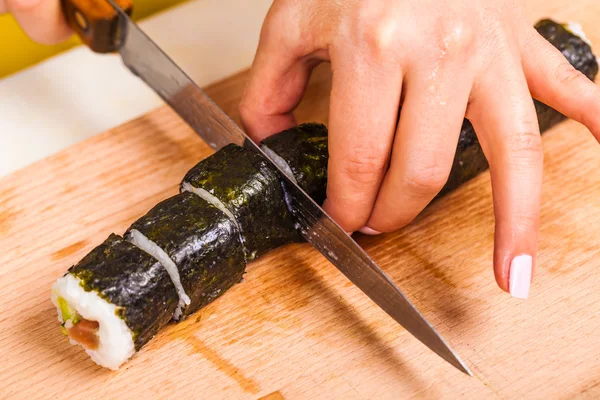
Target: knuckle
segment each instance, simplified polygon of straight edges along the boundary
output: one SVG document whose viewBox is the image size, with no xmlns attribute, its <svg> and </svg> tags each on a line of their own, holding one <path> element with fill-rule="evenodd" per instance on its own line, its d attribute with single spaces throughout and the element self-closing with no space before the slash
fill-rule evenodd
<svg viewBox="0 0 600 400">
<path fill-rule="evenodd" d="M 516 211 L 514 215 L 515 225 L 515 229 L 516 229 L 522 232 L 529 232 L 539 229 L 539 225 L 540 219 L 539 212 L 532 212 L 528 210 L 524 210 L 520 211 Z M 535 207 L 539 210 L 539 205 Z"/>
<path fill-rule="evenodd" d="M 383 175 L 386 168 L 386 159 L 376 155 L 379 153 L 368 150 L 362 150 L 360 151 L 356 151 L 351 155 L 353 156 L 343 159 L 342 164 L 343 173 L 359 184 L 372 183 L 375 178 Z"/>
<path fill-rule="evenodd" d="M 444 186 L 447 181 L 449 174 L 448 168 L 442 166 L 438 163 L 433 162 L 429 165 L 414 166 L 407 171 L 404 179 L 405 187 L 414 197 L 429 197 L 440 191 Z"/>
<path fill-rule="evenodd" d="M 537 163 L 543 161 L 543 146 L 541 136 L 538 131 L 533 131 L 529 130 L 521 133 L 509 136 L 508 145 L 508 151 L 513 155 L 524 161 L 535 162 Z"/>
<path fill-rule="evenodd" d="M 395 41 L 396 35 L 394 34 L 397 28 L 396 23 L 393 21 L 386 20 L 372 28 L 368 30 L 365 36 L 365 40 L 368 47 L 372 51 L 375 56 L 383 57 L 392 51 L 395 46 Z"/>
<path fill-rule="evenodd" d="M 385 10 L 378 7 L 374 7 L 368 2 L 362 2 L 354 10 L 350 18 L 350 22 L 349 27 L 352 39 L 359 48 L 363 48 L 367 51 L 369 56 L 378 59 L 390 57 L 397 45 L 398 39 L 400 36 L 399 30 L 400 26 L 400 21 Z"/>
<path fill-rule="evenodd" d="M 566 62 L 561 62 L 556 66 L 555 73 L 555 79 L 559 82 L 564 85 L 568 85 L 577 84 L 583 79 L 589 80 L 582 72 L 574 68 L 572 65 L 565 61 Z"/>
<path fill-rule="evenodd" d="M 441 50 L 443 55 L 447 53 L 452 54 L 459 55 L 467 53 L 472 49 L 475 37 L 474 30 L 470 25 L 459 19 L 442 20 L 437 29 L 438 46 Z"/>
</svg>

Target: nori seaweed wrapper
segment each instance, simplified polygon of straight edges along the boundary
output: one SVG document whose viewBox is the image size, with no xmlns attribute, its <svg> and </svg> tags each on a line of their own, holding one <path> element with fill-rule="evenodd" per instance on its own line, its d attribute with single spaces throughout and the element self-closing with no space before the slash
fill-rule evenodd
<svg viewBox="0 0 600 400">
<path fill-rule="evenodd" d="M 182 183 L 188 183 L 195 187 L 204 189 L 221 201 L 235 217 L 241 229 L 247 260 L 251 261 L 270 250 L 289 243 L 303 240 L 294 227 L 294 220 L 286 205 L 282 183 L 277 172 L 262 155 L 231 143 L 199 163 L 186 174 Z"/>
<path fill-rule="evenodd" d="M 134 222 L 128 231 L 135 228 L 165 251 L 177 266 L 182 286 L 192 302 L 184 309 L 184 316 L 191 314 L 213 301 L 233 285 L 241 281 L 245 268 L 244 255 L 237 226 L 219 209 L 191 192 L 184 192 L 159 203 L 144 216 Z"/>
<path fill-rule="evenodd" d="M 325 125 L 316 123 L 305 123 L 281 132 L 265 139 L 261 143 L 285 160 L 289 166 L 299 186 L 314 200 L 319 204 L 323 203 L 326 196 L 328 155 L 327 132 Z"/>
<path fill-rule="evenodd" d="M 70 268 L 68 272 L 79 278 L 85 290 L 97 292 L 100 297 L 121 308 L 118 313 L 133 333 L 133 337 L 136 350 L 138 350 L 147 342 L 165 325 L 170 321 L 178 302 L 178 296 L 175 288 L 165 268 L 155 259 L 117 235 L 111 234 L 103 243 L 95 248 L 89 253 L 77 264 Z"/>
</svg>

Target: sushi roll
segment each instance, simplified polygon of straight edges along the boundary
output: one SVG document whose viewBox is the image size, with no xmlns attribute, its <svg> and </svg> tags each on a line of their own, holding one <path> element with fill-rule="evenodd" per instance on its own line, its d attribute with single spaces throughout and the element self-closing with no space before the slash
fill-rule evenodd
<svg viewBox="0 0 600 400">
<path fill-rule="evenodd" d="M 80 344 L 96 363 L 107 368 L 116 369 L 146 343 L 165 325 L 170 321 L 178 303 L 177 292 L 168 273 L 159 261 L 116 234 L 111 234 L 103 243 L 95 248 L 63 276 L 57 280 L 53 286 L 51 299 L 57 308 L 61 329 L 71 340 L 73 344 Z"/>
<path fill-rule="evenodd" d="M 220 202 L 219 208 L 224 209 L 232 216 L 240 229 L 247 261 L 251 261 L 270 250 L 301 239 L 294 227 L 294 220 L 286 205 L 282 183 L 277 171 L 262 155 L 231 143 L 216 153 L 200 162 L 187 173 L 181 184 L 181 191 L 192 191 L 212 203 Z"/>
<path fill-rule="evenodd" d="M 168 269 L 172 271 L 170 275 L 178 292 L 179 301 L 172 317 L 177 321 L 210 303 L 233 285 L 241 280 L 246 266 L 238 227 L 228 216 L 217 207 L 192 192 L 184 192 L 159 203 L 144 216 L 134 222 L 124 236 L 156 258 Z"/>
<path fill-rule="evenodd" d="M 161 202 L 133 224 L 123 237 L 113 234 L 103 243 L 94 249 L 53 285 L 52 300 L 58 310 L 61 328 L 74 344 L 80 344 L 96 363 L 110 369 L 116 369 L 153 337 L 158 331 L 172 320 L 178 321 L 213 301 L 242 278 L 246 267 L 238 227 L 219 209 L 193 193 L 185 192 Z"/>
<path fill-rule="evenodd" d="M 327 136 L 328 131 L 325 125 L 316 123 L 305 123 L 267 138 L 261 142 L 261 147 L 264 152 L 276 164 L 312 198 L 319 204 L 323 203 L 326 196 L 328 155 Z"/>
<path fill-rule="evenodd" d="M 246 263 L 274 248 L 302 240 L 295 227 L 294 220 L 287 208 L 285 186 L 279 173 L 262 155 L 231 143 L 199 163 L 187 173 L 180 185 L 180 193 L 161 202 L 131 225 L 123 237 L 112 234 L 55 282 L 52 291 L 52 300 L 57 309 L 62 332 L 74 343 L 80 344 L 95 362 L 107 368 L 116 369 L 131 357 L 170 321 L 178 321 L 209 304 L 242 279 Z M 326 127 L 320 123 L 301 124 L 266 139 L 260 144 L 265 154 L 318 203 L 323 203 L 326 193 L 328 152 Z M 576 34 L 576 27 L 544 19 L 535 25 L 538 32 L 562 52 L 570 63 L 593 81 L 598 71 L 598 63 L 586 40 Z M 455 189 L 489 167 L 471 123 L 464 120 L 450 176 L 438 198 Z M 535 100 L 540 131 L 544 132 L 565 118 L 562 114 Z"/>
</svg>

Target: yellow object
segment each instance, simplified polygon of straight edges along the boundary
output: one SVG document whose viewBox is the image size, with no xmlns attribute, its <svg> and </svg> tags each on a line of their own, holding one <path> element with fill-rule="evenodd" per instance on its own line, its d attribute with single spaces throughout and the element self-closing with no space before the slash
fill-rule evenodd
<svg viewBox="0 0 600 400">
<path fill-rule="evenodd" d="M 80 44 L 81 43 L 75 35 L 65 42 L 54 46 L 41 45 L 34 42 L 23 32 L 11 15 L 0 15 L 0 78 L 4 77 L 11 74 L 28 67 L 61 52 Z M 177 4 L 187 0 L 134 0 L 134 9 L 132 17 L 135 20 L 139 20 Z M 46 0 L 49 1 L 58 1 L 56 0 Z"/>
</svg>

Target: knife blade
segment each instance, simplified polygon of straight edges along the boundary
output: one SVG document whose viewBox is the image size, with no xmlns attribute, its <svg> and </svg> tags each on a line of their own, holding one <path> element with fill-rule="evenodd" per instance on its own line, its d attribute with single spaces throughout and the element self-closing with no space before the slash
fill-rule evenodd
<svg viewBox="0 0 600 400">
<path fill-rule="evenodd" d="M 471 371 L 433 327 L 365 251 L 316 203 L 271 160 L 181 69 L 129 18 L 130 7 L 123 11 L 124 0 L 107 0 L 114 12 L 102 21 L 104 38 L 97 38 L 93 31 L 94 23 L 87 18 L 81 0 L 63 0 L 63 6 L 68 21 L 87 43 L 102 44 L 91 49 L 98 52 L 117 50 L 127 68 L 141 79 L 151 88 L 208 144 L 216 151 L 231 142 L 259 153 L 280 173 L 285 185 L 287 205 L 295 218 L 297 228 L 306 241 L 310 243 L 341 272 L 383 310 L 415 337 L 449 363 L 466 374 L 472 375 Z"/>
</svg>

